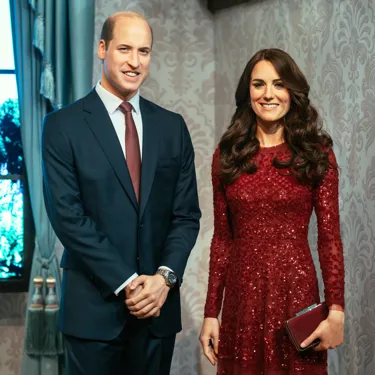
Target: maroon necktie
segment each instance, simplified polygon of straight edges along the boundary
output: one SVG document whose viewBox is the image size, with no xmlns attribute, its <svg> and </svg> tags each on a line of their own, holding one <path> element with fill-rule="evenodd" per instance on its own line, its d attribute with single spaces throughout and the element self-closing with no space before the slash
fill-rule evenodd
<svg viewBox="0 0 375 375">
<path fill-rule="evenodd" d="M 139 203 L 139 191 L 140 181 L 141 161 L 139 140 L 137 131 L 132 115 L 132 105 L 127 102 L 123 102 L 118 108 L 124 113 L 126 126 L 125 137 L 126 161 L 133 185 L 133 186 L 138 203 Z"/>
</svg>

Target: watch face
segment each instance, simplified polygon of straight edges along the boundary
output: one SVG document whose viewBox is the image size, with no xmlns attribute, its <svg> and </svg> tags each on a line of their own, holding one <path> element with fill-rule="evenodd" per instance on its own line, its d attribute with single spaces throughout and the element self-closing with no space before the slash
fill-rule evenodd
<svg viewBox="0 0 375 375">
<path fill-rule="evenodd" d="M 177 279 L 174 273 L 170 272 L 167 277 L 168 281 L 169 284 L 174 285 L 176 283 Z"/>
</svg>

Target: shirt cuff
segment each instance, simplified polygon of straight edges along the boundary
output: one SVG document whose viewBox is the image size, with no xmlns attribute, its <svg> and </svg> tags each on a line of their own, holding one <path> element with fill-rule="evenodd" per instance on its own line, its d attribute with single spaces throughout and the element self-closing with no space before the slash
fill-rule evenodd
<svg viewBox="0 0 375 375">
<path fill-rule="evenodd" d="M 157 268 L 160 269 L 165 269 L 169 271 L 174 272 L 173 270 L 166 266 L 161 266 Z"/>
<path fill-rule="evenodd" d="M 121 291 L 122 290 L 135 279 L 139 276 L 137 275 L 139 274 L 135 273 L 127 279 L 123 284 L 119 286 L 120 287 L 116 289 L 114 293 L 117 297 L 118 295 Z"/>
</svg>

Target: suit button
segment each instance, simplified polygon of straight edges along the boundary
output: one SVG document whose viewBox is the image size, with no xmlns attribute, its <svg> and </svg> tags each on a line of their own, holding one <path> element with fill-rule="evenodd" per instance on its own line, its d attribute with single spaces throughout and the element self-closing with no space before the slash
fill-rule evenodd
<svg viewBox="0 0 375 375">
<path fill-rule="evenodd" d="M 142 222 L 140 225 L 140 228 L 144 228 L 142 227 L 144 226 Z"/>
<path fill-rule="evenodd" d="M 137 256 L 137 261 L 139 261 L 139 256 Z"/>
</svg>

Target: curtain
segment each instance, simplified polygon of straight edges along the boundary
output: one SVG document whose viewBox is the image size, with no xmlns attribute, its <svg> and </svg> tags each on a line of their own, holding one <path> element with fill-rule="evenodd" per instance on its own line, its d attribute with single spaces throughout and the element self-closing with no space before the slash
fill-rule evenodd
<svg viewBox="0 0 375 375">
<path fill-rule="evenodd" d="M 12 29 L 21 123 L 21 134 L 36 236 L 36 244 L 32 264 L 28 300 L 28 310 L 26 316 L 24 352 L 21 371 L 21 375 L 57 375 L 63 373 L 63 351 L 59 345 L 59 333 L 56 328 L 56 320 L 52 320 L 52 327 L 48 325 L 48 317 L 41 318 L 30 308 L 34 291 L 33 278 L 39 274 L 45 280 L 49 275 L 56 279 L 56 296 L 59 300 L 61 285 L 59 267 L 54 247 L 56 238 L 48 219 L 44 205 L 42 189 L 41 146 L 41 138 L 43 118 L 49 110 L 60 108 L 83 96 L 91 89 L 92 75 L 92 52 L 94 29 L 95 0 L 10 0 L 12 23 Z M 55 336 L 52 341 L 46 340 L 46 329 Z M 35 345 L 36 334 L 41 338 L 40 345 Z M 45 295 L 45 284 L 42 290 Z"/>
</svg>

